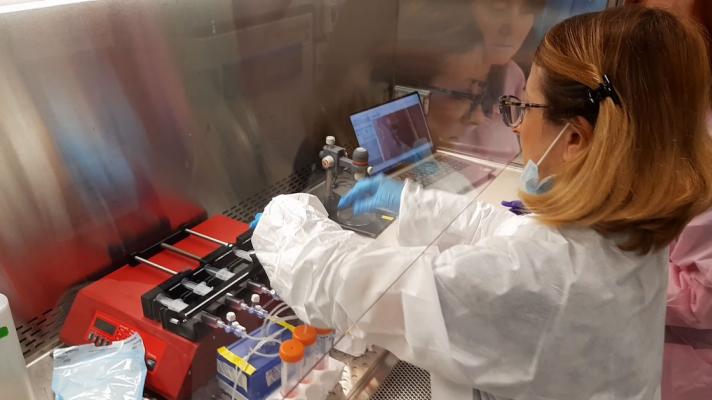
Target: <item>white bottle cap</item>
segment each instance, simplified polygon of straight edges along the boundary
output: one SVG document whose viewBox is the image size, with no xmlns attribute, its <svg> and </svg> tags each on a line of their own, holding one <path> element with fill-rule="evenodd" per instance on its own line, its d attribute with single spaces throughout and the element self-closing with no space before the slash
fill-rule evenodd
<svg viewBox="0 0 712 400">
<path fill-rule="evenodd" d="M 260 295 L 255 293 L 251 295 L 251 302 L 254 304 L 260 304 Z"/>
</svg>

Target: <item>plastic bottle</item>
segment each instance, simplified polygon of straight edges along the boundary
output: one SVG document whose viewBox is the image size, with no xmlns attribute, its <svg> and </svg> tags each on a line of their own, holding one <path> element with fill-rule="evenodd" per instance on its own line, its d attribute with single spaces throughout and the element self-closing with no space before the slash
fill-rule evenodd
<svg viewBox="0 0 712 400">
<path fill-rule="evenodd" d="M 316 345 L 317 335 L 316 329 L 314 327 L 307 325 L 299 325 L 292 333 L 294 339 L 300 341 L 305 348 L 304 367 L 304 375 L 302 382 L 310 384 L 311 380 L 307 374 L 315 365 L 318 358 L 318 350 Z"/>
<path fill-rule="evenodd" d="M 327 369 L 328 365 L 328 355 L 333 346 L 334 342 L 334 330 L 328 329 L 315 328 L 317 335 L 316 347 L 317 351 L 318 362 L 315 368 L 319 370 Z"/>
<path fill-rule="evenodd" d="M 34 395 L 23 355 L 21 349 L 11 313 L 8 298 L 0 293 L 0 390 L 1 392 L 0 397 L 10 399 L 34 400 Z"/>
<path fill-rule="evenodd" d="M 291 339 L 283 342 L 280 346 L 279 354 L 282 362 L 281 377 L 281 387 L 280 392 L 285 398 L 294 397 L 294 393 L 293 389 L 297 387 L 302 376 L 305 352 L 302 343 L 297 340 Z"/>
</svg>

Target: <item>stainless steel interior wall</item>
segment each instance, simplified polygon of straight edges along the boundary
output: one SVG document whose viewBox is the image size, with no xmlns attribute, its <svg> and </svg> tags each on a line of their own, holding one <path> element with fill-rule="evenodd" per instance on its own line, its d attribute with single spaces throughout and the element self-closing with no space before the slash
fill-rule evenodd
<svg viewBox="0 0 712 400">
<path fill-rule="evenodd" d="M 134 236 L 157 236 L 203 209 L 209 214 L 219 213 L 298 172 L 310 171 L 325 136 L 332 135 L 349 149 L 357 145 L 348 115 L 388 99 L 394 83 L 472 91 L 474 81 L 489 81 L 490 65 L 507 64 L 499 80 L 521 90 L 534 47 L 550 24 L 573 13 L 604 8 L 607 0 L 68 0 L 54 1 L 19 0 L 0 2 L 0 291 L 9 295 L 13 309 L 20 322 L 49 311 L 68 289 L 108 271 L 143 243 Z M 480 118 L 480 127 L 497 120 L 484 111 L 467 114 L 470 105 L 433 99 L 429 123 L 439 144 L 470 144 L 469 152 L 506 162 L 519 152 L 516 139 L 489 128 L 473 137 L 449 134 L 449 117 L 459 124 L 464 114 Z M 484 63 L 482 48 L 511 47 Z M 471 144 L 494 132 L 497 139 L 475 147 Z M 489 38 L 506 39 L 515 34 L 516 40 L 492 43 Z M 497 90 L 490 90 L 490 101 L 498 96 Z"/>
<path fill-rule="evenodd" d="M 343 144 L 354 145 L 347 114 L 388 97 L 398 1 L 394 0 L 68 0 L 51 7 L 36 1 L 0 2 L 0 222 L 0 291 L 9 294 L 15 314 L 21 321 L 45 311 L 61 290 L 106 272 L 121 258 L 112 253 L 112 245 L 127 254 L 126 236 L 162 223 L 161 209 L 169 215 L 181 207 L 203 209 L 212 215 L 313 164 L 326 134 L 336 135 Z M 378 57 L 378 71 L 370 65 Z M 368 21 L 370 28 L 353 24 Z"/>
</svg>

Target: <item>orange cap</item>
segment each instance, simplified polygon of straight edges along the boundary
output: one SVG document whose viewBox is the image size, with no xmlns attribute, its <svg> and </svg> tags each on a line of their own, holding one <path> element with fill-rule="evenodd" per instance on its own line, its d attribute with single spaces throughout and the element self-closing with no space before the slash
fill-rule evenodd
<svg viewBox="0 0 712 400">
<path fill-rule="evenodd" d="M 300 362 L 304 357 L 304 347 L 302 343 L 296 340 L 290 339 L 285 341 L 280 345 L 280 349 L 279 354 L 282 361 L 290 363 Z"/>
<path fill-rule="evenodd" d="M 333 329 L 324 329 L 316 327 L 315 328 L 316 332 L 318 336 L 330 335 L 331 334 L 335 332 Z"/>
<path fill-rule="evenodd" d="M 315 328 L 307 325 L 301 325 L 296 327 L 292 333 L 294 339 L 300 342 L 306 347 L 313 345 L 316 341 L 317 332 Z"/>
</svg>

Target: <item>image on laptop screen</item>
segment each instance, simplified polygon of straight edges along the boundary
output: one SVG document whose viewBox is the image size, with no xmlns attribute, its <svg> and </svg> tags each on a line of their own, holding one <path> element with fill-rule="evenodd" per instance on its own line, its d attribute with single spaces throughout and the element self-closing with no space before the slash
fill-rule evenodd
<svg viewBox="0 0 712 400">
<path fill-rule="evenodd" d="M 386 173 L 394 169 L 399 165 L 412 159 L 419 154 L 429 154 L 432 150 L 432 142 L 418 94 L 414 93 L 378 106 L 353 114 L 350 118 L 360 146 L 366 148 L 369 153 L 369 163 L 373 168 L 373 174 Z"/>
</svg>

